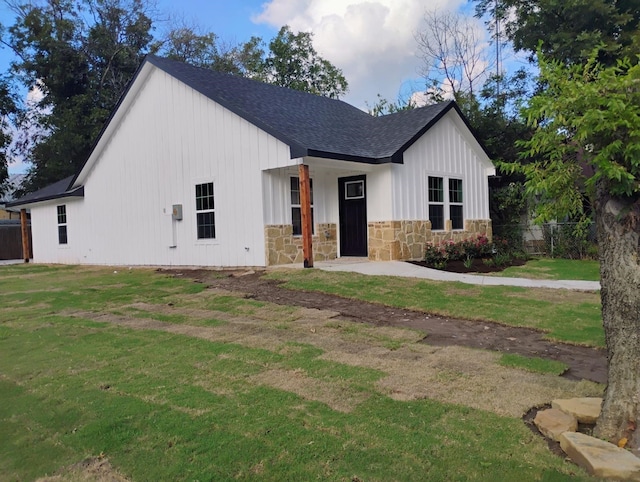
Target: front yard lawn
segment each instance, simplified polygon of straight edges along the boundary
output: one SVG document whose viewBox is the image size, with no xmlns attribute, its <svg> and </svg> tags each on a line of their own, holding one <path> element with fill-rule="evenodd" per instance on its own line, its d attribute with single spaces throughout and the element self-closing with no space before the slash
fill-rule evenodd
<svg viewBox="0 0 640 482">
<path fill-rule="evenodd" d="M 495 276 L 537 279 L 570 280 L 600 281 L 600 266 L 598 261 L 592 260 L 575 260 L 544 258 L 528 260 L 524 266 L 511 266 L 498 273 L 494 273 Z"/>
<path fill-rule="evenodd" d="M 64 480 L 86 480 L 73 475 L 88 456 L 108 460 L 115 471 L 130 480 L 479 480 L 590 480 L 583 471 L 551 453 L 545 442 L 524 426 L 520 416 L 529 408 L 559 397 L 601 395 L 602 386 L 502 366 L 499 354 L 456 347 L 432 347 L 416 342 L 422 337 L 411 330 L 370 326 L 336 319 L 331 312 L 276 305 L 245 299 L 239 294 L 206 289 L 204 285 L 142 269 L 29 266 L 19 265 L 0 268 L 0 480 L 30 480 L 57 474 Z M 370 295 L 383 302 L 417 304 L 433 295 L 441 306 L 455 307 L 460 300 L 488 298 L 473 311 L 491 316 L 496 309 L 487 299 L 500 295 L 525 311 L 530 303 L 546 305 L 545 311 L 565 311 L 554 323 L 565 323 L 572 309 L 587 319 L 595 301 L 555 298 L 546 293 L 534 295 L 533 303 L 524 292 L 476 292 L 454 284 L 420 284 L 347 275 L 287 271 L 292 284 L 316 285 L 358 296 Z"/>
</svg>

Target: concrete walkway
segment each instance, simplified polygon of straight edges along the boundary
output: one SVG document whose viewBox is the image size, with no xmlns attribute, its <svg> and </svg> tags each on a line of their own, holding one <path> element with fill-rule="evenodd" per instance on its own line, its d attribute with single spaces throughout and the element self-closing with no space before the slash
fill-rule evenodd
<svg viewBox="0 0 640 482">
<path fill-rule="evenodd" d="M 0 260 L 0 266 L 3 265 L 8 265 L 24 263 L 24 260 L 20 259 L 15 259 L 11 260 Z"/>
<path fill-rule="evenodd" d="M 477 275 L 454 273 L 422 267 L 402 261 L 372 262 L 364 258 L 340 258 L 334 261 L 314 262 L 315 268 L 327 271 L 333 271 L 354 272 L 367 275 L 375 275 L 407 277 L 440 281 L 454 281 L 477 285 L 491 285 L 514 286 L 537 288 L 568 289 L 572 290 L 595 291 L 600 289 L 600 283 L 596 281 L 566 280 L 540 280 L 521 278 L 494 277 Z M 24 260 L 0 260 L 0 265 L 21 264 Z M 295 268 L 302 268 L 301 264 L 278 266 L 278 268 L 288 267 Z"/>
<path fill-rule="evenodd" d="M 327 271 L 337 271 L 354 272 L 367 275 L 380 275 L 417 278 L 441 281 L 454 281 L 477 285 L 492 285 L 515 286 L 537 288 L 568 289 L 572 290 L 595 291 L 600 289 L 600 281 L 562 280 L 543 280 L 520 278 L 513 278 L 486 276 L 454 273 L 422 267 L 402 261 L 372 262 L 362 258 L 342 258 L 334 261 L 318 262 L 314 264 L 316 268 Z"/>
</svg>

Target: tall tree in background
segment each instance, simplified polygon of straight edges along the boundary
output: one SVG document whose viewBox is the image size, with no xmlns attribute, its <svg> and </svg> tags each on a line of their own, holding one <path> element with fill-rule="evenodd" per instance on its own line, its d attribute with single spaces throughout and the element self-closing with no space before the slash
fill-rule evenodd
<svg viewBox="0 0 640 482">
<path fill-rule="evenodd" d="M 501 21 L 506 37 L 513 42 L 514 50 L 529 52 L 531 60 L 535 60 L 535 53 L 540 42 L 542 52 L 548 59 L 554 59 L 567 64 L 584 63 L 596 47 L 600 47 L 597 59 L 605 65 L 615 65 L 617 58 L 628 57 L 635 60 L 634 56 L 640 46 L 640 8 L 637 0 L 574 0 L 569 2 L 565 0 L 475 0 L 478 17 L 488 15 L 492 18 L 498 17 Z"/>
<path fill-rule="evenodd" d="M 488 53 L 488 44 L 484 38 L 484 34 L 477 26 L 473 18 L 457 13 L 446 11 L 433 10 L 425 12 L 424 19 L 424 28 L 416 33 L 415 37 L 423 64 L 421 72 L 427 82 L 427 94 L 437 101 L 449 94 L 458 99 L 465 96 L 472 100 L 480 84 L 485 81 L 492 62 Z"/>
<path fill-rule="evenodd" d="M 6 40 L 18 57 L 11 67 L 28 88 L 36 86 L 43 94 L 35 110 L 39 114 L 30 116 L 31 122 L 18 145 L 20 155 L 31 162 L 26 189 L 39 188 L 76 172 L 87 156 L 103 124 L 146 53 L 152 38 L 151 33 L 152 21 L 147 13 L 148 5 L 142 0 L 47 0 L 43 2 L 13 5 L 17 18 Z M 41 136 L 35 143 L 30 139 L 32 135 Z"/>
<path fill-rule="evenodd" d="M 262 38 L 253 37 L 245 43 L 233 44 L 223 41 L 213 32 L 202 33 L 197 26 L 178 25 L 172 28 L 164 38 L 153 45 L 152 50 L 162 56 L 201 67 L 242 76 L 258 80 L 264 80 L 264 59 L 265 55 Z"/>
<path fill-rule="evenodd" d="M 294 34 L 288 26 L 284 26 L 269 44 L 269 52 L 265 60 L 266 81 L 280 86 L 333 98 L 337 98 L 345 93 L 348 88 L 348 84 L 341 70 L 336 67 L 317 53 L 312 43 L 312 34 L 307 32 L 301 32 Z"/>
<path fill-rule="evenodd" d="M 17 155 L 31 163 L 25 187 L 27 191 L 40 188 L 76 172 L 88 156 L 102 127 L 147 53 L 155 53 L 204 67 L 330 97 L 337 97 L 347 90 L 347 82 L 340 70 L 317 54 L 312 44 L 312 35 L 308 33 L 293 33 L 286 25 L 269 44 L 269 51 L 265 53 L 262 39 L 253 37 L 243 44 L 224 43 L 212 32 L 203 33 L 196 27 L 176 26 L 161 40 L 153 40 L 154 19 L 151 12 L 152 0 L 41 0 L 23 3 L 9 3 L 16 14 L 16 20 L 3 40 L 17 55 L 11 69 L 25 86 L 31 90 L 29 102 L 19 111 L 4 93 L 0 82 L 0 115 L 14 112 L 19 133 L 14 149 Z M 0 187 L 6 176 L 7 160 L 0 157 Z M 11 139 L 0 129 L 0 154 Z"/>
<path fill-rule="evenodd" d="M 0 196 L 6 192 L 8 176 L 8 167 L 9 147 L 12 140 L 12 136 L 10 128 L 10 119 L 16 114 L 17 110 L 15 99 L 12 93 L 9 80 L 5 78 L 0 78 Z"/>
</svg>

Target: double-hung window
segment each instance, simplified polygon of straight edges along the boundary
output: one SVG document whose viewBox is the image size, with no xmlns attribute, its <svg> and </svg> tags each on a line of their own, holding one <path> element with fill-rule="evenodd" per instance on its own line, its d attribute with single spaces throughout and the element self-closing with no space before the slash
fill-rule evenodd
<svg viewBox="0 0 640 482">
<path fill-rule="evenodd" d="M 58 238 L 59 244 L 64 245 L 68 244 L 67 229 L 67 224 L 66 205 L 57 206 L 57 214 L 58 234 Z"/>
<path fill-rule="evenodd" d="M 198 184 L 195 187 L 196 212 L 197 230 L 197 239 L 213 239 L 216 237 L 215 226 L 215 215 L 214 192 L 214 186 L 212 181 L 208 183 Z"/>
<path fill-rule="evenodd" d="M 463 184 L 461 179 L 449 178 L 449 217 L 452 223 L 452 229 L 457 230 L 464 228 L 463 211 Z"/>
<path fill-rule="evenodd" d="M 291 208 L 292 213 L 293 235 L 302 235 L 301 205 L 299 177 L 291 177 L 290 180 Z M 313 203 L 314 205 L 313 196 L 313 180 L 309 179 L 310 187 L 311 220 L 312 230 L 312 234 L 314 231 L 314 216 Z"/>
<path fill-rule="evenodd" d="M 428 176 L 428 212 L 432 230 L 444 230 L 444 179 L 441 177 Z"/>
<path fill-rule="evenodd" d="M 432 230 L 443 230 L 445 227 L 445 219 L 451 221 L 451 229 L 456 230 L 460 230 L 464 229 L 463 203 L 463 179 L 432 176 L 428 176 L 428 213 Z M 445 212 L 449 216 L 445 218 Z"/>
</svg>

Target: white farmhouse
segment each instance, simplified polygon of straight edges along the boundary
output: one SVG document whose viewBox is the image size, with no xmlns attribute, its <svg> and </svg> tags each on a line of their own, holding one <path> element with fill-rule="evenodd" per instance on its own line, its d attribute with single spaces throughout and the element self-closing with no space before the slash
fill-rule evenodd
<svg viewBox="0 0 640 482">
<path fill-rule="evenodd" d="M 496 171 L 454 101 L 375 118 L 347 103 L 216 72 L 153 56 L 147 56 L 95 144 L 93 151 L 78 174 L 13 202 L 11 206 L 31 210 L 34 262 L 45 263 L 140 265 L 263 266 L 356 256 L 377 260 L 422 258 L 426 242 L 463 239 L 480 234 L 491 236 L 488 202 L 488 177 Z"/>
</svg>

